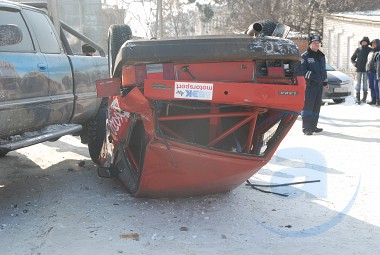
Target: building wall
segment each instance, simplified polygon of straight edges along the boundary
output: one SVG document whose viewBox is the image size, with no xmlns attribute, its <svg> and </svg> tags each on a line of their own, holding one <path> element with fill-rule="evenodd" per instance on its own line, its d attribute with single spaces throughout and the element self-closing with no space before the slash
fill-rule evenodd
<svg viewBox="0 0 380 255">
<path fill-rule="evenodd" d="M 375 38 L 380 38 L 380 21 L 372 20 L 374 19 L 364 20 L 331 15 L 333 16 L 324 17 L 323 28 L 323 34 L 322 51 L 325 53 L 327 62 L 338 69 L 348 73 L 356 71 L 354 67 L 351 63 L 350 59 L 356 48 L 360 46 L 359 42 L 364 36 L 368 36 L 371 42 Z"/>
<path fill-rule="evenodd" d="M 298 47 L 301 54 L 305 52 L 307 49 L 309 45 L 308 44 L 308 38 L 298 37 L 290 37 L 292 38 L 287 38 L 293 41 Z"/>
</svg>

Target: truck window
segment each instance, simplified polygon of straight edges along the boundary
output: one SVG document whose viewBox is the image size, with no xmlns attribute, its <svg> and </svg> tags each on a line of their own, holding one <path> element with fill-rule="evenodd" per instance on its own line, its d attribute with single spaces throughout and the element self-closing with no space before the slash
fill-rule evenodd
<svg viewBox="0 0 380 255">
<path fill-rule="evenodd" d="M 61 48 L 58 42 L 58 40 L 52 26 L 52 23 L 49 21 L 47 16 L 39 12 L 34 11 L 30 10 L 24 10 L 27 15 L 28 19 L 32 25 L 40 47 L 42 53 L 61 53 Z"/>
<path fill-rule="evenodd" d="M 11 12 L 0 10 L 0 25 L 13 24 L 17 25 L 21 30 L 22 31 L 22 35 L 23 37 L 21 42 L 17 44 L 13 45 L 10 45 L 0 46 L 0 51 L 21 52 L 33 52 L 34 48 L 31 37 L 24 21 L 20 13 L 21 12 Z"/>
</svg>

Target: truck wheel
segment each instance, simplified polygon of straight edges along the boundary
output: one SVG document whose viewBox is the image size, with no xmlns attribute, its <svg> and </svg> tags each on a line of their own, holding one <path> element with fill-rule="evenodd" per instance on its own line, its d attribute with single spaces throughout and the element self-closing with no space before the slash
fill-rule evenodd
<svg viewBox="0 0 380 255">
<path fill-rule="evenodd" d="M 88 145 L 89 153 L 91 158 L 94 163 L 99 164 L 99 157 L 100 153 L 106 133 L 106 114 L 107 108 L 103 106 L 98 110 L 98 111 L 97 115 L 91 120 L 89 121 L 88 126 Z"/>
<path fill-rule="evenodd" d="M 117 24 L 115 25 L 111 25 L 108 31 L 108 60 L 110 77 L 114 76 L 113 75 L 115 59 L 118 52 L 121 47 L 125 41 L 129 40 L 132 36 L 132 32 L 130 27 L 127 25 L 123 25 Z"/>
</svg>

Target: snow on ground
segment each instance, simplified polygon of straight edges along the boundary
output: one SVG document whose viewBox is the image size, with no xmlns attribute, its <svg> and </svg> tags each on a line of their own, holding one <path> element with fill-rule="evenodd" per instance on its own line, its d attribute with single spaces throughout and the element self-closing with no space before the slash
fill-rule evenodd
<svg viewBox="0 0 380 255">
<path fill-rule="evenodd" d="M 302 136 L 300 119 L 278 149 L 270 163 L 263 168 L 259 173 L 250 179 L 258 181 L 262 180 L 272 183 L 286 183 L 298 181 L 305 181 L 320 180 L 320 182 L 299 185 L 292 187 L 272 188 L 272 191 L 289 193 L 288 201 L 294 206 L 306 197 L 317 204 L 321 205 L 335 213 L 330 216 L 316 215 L 320 220 L 314 220 L 312 224 L 299 226 L 299 228 L 291 231 L 274 231 L 280 234 L 300 236 L 317 234 L 335 227 L 339 223 L 344 220 L 345 215 L 349 215 L 363 221 L 369 221 L 376 226 L 380 226 L 380 218 L 376 215 L 369 216 L 365 210 L 379 210 L 378 205 L 374 202 L 379 194 L 380 189 L 376 183 L 379 176 L 378 172 L 380 168 L 380 108 L 366 104 L 355 105 L 353 98 L 348 98 L 344 104 L 338 105 L 328 101 L 322 108 L 318 127 L 325 129 L 322 133 L 309 136 Z M 293 215 L 295 221 L 304 216 L 306 211 L 299 211 L 300 215 Z M 267 228 L 277 224 L 272 221 Z"/>
<path fill-rule="evenodd" d="M 343 104 L 335 104 L 329 101 L 322 107 L 319 125 L 325 131 L 311 136 L 302 135 L 300 117 L 269 163 L 249 180 L 254 183 L 279 184 L 302 181 L 319 181 L 312 183 L 262 189 L 288 195 L 287 197 L 259 192 L 243 184 L 229 193 L 198 197 L 177 199 L 139 199 L 129 196 L 117 180 L 96 177 L 95 167 L 89 159 L 86 147 L 81 147 L 78 138 L 67 136 L 54 143 L 45 143 L 12 152 L 0 161 L 0 254 L 100 254 L 281 254 L 377 254 L 380 249 L 380 206 L 378 202 L 380 193 L 380 107 L 366 105 L 355 105 L 352 97 Z"/>
</svg>

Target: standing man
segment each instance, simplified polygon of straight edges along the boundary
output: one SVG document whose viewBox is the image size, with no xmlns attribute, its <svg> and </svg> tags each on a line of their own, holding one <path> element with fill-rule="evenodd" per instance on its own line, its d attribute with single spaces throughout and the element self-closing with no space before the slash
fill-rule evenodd
<svg viewBox="0 0 380 255">
<path fill-rule="evenodd" d="M 369 46 L 369 38 L 365 36 L 360 42 L 361 47 L 358 47 L 352 56 L 351 59 L 352 64 L 356 67 L 356 81 L 357 83 L 355 88 L 356 90 L 356 103 L 360 105 L 361 101 L 360 99 L 361 83 L 363 86 L 363 97 L 362 102 L 366 104 L 367 92 L 368 94 L 367 76 L 366 67 L 367 59 L 368 55 L 371 50 Z"/>
<path fill-rule="evenodd" d="M 323 131 L 323 129 L 317 127 L 319 116 L 322 98 L 322 94 L 324 87 L 327 87 L 327 79 L 326 64 L 325 55 L 319 50 L 320 46 L 320 36 L 316 35 L 311 35 L 309 42 L 309 47 L 306 52 L 302 53 L 301 65 L 301 69 L 306 81 L 306 87 L 305 94 L 304 107 L 301 113 L 303 123 L 302 124 L 302 130 L 305 135 L 311 135 L 314 133 L 318 133 Z"/>
</svg>

